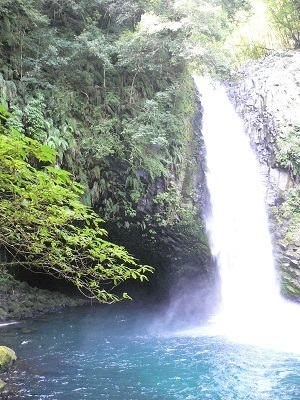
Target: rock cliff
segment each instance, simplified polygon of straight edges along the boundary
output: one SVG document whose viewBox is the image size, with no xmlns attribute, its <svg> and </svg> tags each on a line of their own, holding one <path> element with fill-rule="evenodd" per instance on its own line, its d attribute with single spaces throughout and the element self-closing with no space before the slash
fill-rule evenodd
<svg viewBox="0 0 300 400">
<path fill-rule="evenodd" d="M 287 51 L 287 52 L 275 53 L 266 58 L 248 63 L 234 75 L 232 83 L 228 88 L 228 92 L 239 114 L 244 120 L 245 131 L 249 136 L 253 148 L 260 163 L 262 176 L 266 185 L 266 197 L 270 215 L 270 229 L 274 239 L 275 250 L 278 269 L 280 273 L 282 285 L 282 291 L 289 297 L 300 300 L 300 198 L 299 194 L 300 170 L 300 51 Z"/>
</svg>

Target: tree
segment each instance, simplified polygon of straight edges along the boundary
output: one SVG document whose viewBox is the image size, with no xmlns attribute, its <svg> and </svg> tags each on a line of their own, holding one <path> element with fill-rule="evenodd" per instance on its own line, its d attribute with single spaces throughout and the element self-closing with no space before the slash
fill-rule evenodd
<svg viewBox="0 0 300 400">
<path fill-rule="evenodd" d="M 102 227 L 103 220 L 89 208 L 83 205 L 79 200 L 79 196 L 83 191 L 83 187 L 72 180 L 70 173 L 54 166 L 55 152 L 35 140 L 22 135 L 14 129 L 9 129 L 5 126 L 10 115 L 0 108 L 0 213 L 2 217 L 0 223 L 0 246 L 5 248 L 11 256 L 11 261 L 2 266 L 21 266 L 38 271 L 44 271 L 58 278 L 62 278 L 73 283 L 85 296 L 109 303 L 124 298 L 131 298 L 125 293 L 119 296 L 109 291 L 128 279 L 138 279 L 142 281 L 148 278 L 145 274 L 154 270 L 150 267 L 137 265 L 136 260 L 123 248 L 104 239 L 107 233 Z"/>
<path fill-rule="evenodd" d="M 289 48 L 298 49 L 300 48 L 300 0 L 264 0 L 268 7 L 272 22 L 275 29 L 278 33 L 280 41 L 285 48 Z"/>
</svg>

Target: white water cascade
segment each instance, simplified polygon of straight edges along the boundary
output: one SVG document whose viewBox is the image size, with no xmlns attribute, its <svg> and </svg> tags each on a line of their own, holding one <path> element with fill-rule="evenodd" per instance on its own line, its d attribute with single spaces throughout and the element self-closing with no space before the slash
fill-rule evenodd
<svg viewBox="0 0 300 400">
<path fill-rule="evenodd" d="M 207 228 L 210 238 L 212 252 L 217 261 L 220 270 L 222 303 L 220 311 L 214 320 L 214 328 L 234 340 L 258 345 L 269 346 L 288 351 L 300 351 L 300 307 L 286 301 L 281 297 L 275 271 L 265 203 L 265 190 L 261 181 L 258 163 L 252 150 L 248 139 L 243 130 L 243 124 L 226 95 L 225 89 L 218 84 L 213 84 L 203 78 L 195 77 L 195 83 L 201 95 L 200 99 L 203 107 L 203 127 L 202 131 L 205 143 L 207 170 L 206 176 L 211 202 L 211 214 L 207 219 Z"/>
</svg>

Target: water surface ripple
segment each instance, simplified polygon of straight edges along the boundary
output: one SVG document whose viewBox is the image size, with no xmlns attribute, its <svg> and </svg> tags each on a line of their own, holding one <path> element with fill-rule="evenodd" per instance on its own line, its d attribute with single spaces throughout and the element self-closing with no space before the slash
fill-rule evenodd
<svg viewBox="0 0 300 400">
<path fill-rule="evenodd" d="M 183 334 L 178 330 L 165 326 L 150 313 L 146 315 L 128 305 L 117 305 L 105 307 L 69 311 L 44 319 L 27 322 L 34 331 L 25 334 L 24 323 L 2 327 L 0 332 L 2 343 L 15 349 L 19 357 L 18 372 L 13 373 L 14 391 L 13 399 L 98 400 L 102 399 L 113 400 L 191 400 L 201 399 L 224 400 L 300 400 L 300 355 L 234 343 L 221 336 L 207 335 L 204 328 L 202 336 L 198 331 L 197 335 Z"/>
</svg>

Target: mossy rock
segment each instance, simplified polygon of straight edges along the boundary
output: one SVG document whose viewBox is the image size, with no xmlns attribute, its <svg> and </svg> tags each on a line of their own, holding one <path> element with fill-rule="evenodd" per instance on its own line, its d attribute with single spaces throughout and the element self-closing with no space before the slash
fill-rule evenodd
<svg viewBox="0 0 300 400">
<path fill-rule="evenodd" d="M 9 367 L 13 365 L 14 361 L 17 359 L 15 352 L 11 349 L 5 346 L 0 346 L 0 371 L 6 371 Z"/>
</svg>

